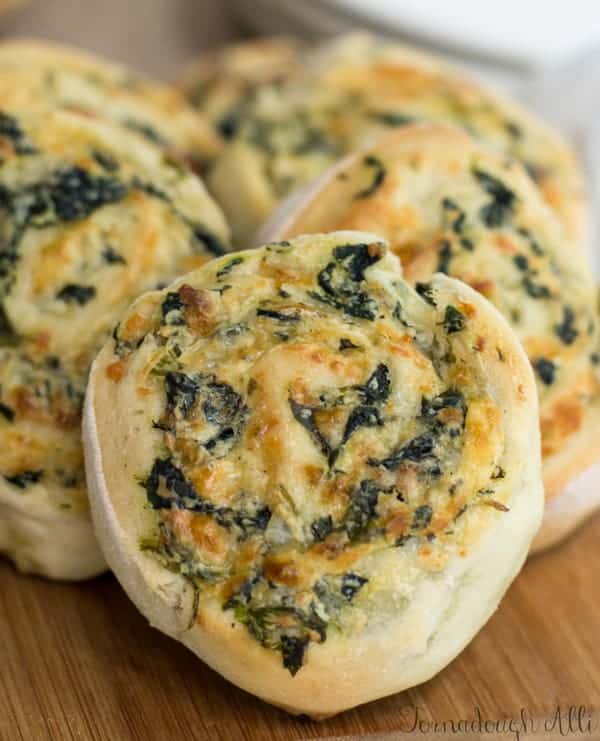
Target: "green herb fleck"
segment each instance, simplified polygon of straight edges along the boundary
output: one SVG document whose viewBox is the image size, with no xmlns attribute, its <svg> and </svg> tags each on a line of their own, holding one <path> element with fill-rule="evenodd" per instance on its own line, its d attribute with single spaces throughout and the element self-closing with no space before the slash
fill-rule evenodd
<svg viewBox="0 0 600 741">
<path fill-rule="evenodd" d="M 369 186 L 355 194 L 354 199 L 363 199 L 371 196 L 380 188 L 384 181 L 386 176 L 386 171 L 382 162 L 377 157 L 370 155 L 363 158 L 363 164 L 374 171 L 372 182 Z"/>
<path fill-rule="evenodd" d="M 4 476 L 5 480 L 17 487 L 21 489 L 25 489 L 32 484 L 38 483 L 43 474 L 43 470 L 27 470 L 12 476 Z"/>
<path fill-rule="evenodd" d="M 538 376 L 543 383 L 548 386 L 552 385 L 554 383 L 556 374 L 557 366 L 553 361 L 545 358 L 539 358 L 534 360 L 532 364 Z"/>
<path fill-rule="evenodd" d="M 566 305 L 563 309 L 563 317 L 561 323 L 555 326 L 554 331 L 564 344 L 571 345 L 577 340 L 579 333 L 575 326 L 575 314 L 572 308 Z"/>
<path fill-rule="evenodd" d="M 84 305 L 94 298 L 96 294 L 96 290 L 94 286 L 90 286 L 74 284 L 67 284 L 56 293 L 56 298 L 66 303 L 76 303 L 82 306 Z"/>
<path fill-rule="evenodd" d="M 443 325 L 447 334 L 451 334 L 463 331 L 467 323 L 464 314 L 457 309 L 453 305 L 449 305 L 446 307 Z"/>
</svg>

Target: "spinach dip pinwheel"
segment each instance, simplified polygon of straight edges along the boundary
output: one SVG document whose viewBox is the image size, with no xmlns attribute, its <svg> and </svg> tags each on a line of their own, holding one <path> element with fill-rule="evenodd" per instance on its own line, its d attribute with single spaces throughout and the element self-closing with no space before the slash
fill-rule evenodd
<svg viewBox="0 0 600 741">
<path fill-rule="evenodd" d="M 534 367 L 540 398 L 540 413 L 547 514 L 533 549 L 543 548 L 559 540 L 598 507 L 600 448 L 600 391 L 597 318 L 593 275 L 584 255 L 573 250 L 563 226 L 549 209 L 519 163 L 492 154 L 462 131 L 438 125 L 414 125 L 388 134 L 348 158 L 284 205 L 265 229 L 268 238 L 282 238 L 307 232 L 350 228 L 370 230 L 386 238 L 401 261 L 406 279 L 413 284 L 428 282 L 433 274 L 440 271 L 465 282 L 495 304 L 517 333 Z"/>
<path fill-rule="evenodd" d="M 227 250 L 228 232 L 223 217 L 198 178 L 173 160 L 161 148 L 118 126 L 61 110 L 29 115 L 0 111 L 0 552 L 8 554 L 21 570 L 58 578 L 78 579 L 90 576 L 106 568 L 93 535 L 86 494 L 80 428 L 82 404 L 90 362 L 126 307 L 141 292 L 155 287 Z"/>
<path fill-rule="evenodd" d="M 159 629 L 179 640 L 232 682 L 289 711 L 323 717 L 413 685 L 437 673 L 459 652 L 487 620 L 520 567 L 539 524 L 543 508 L 536 390 L 531 367 L 512 330 L 493 306 L 468 286 L 440 274 L 415 291 L 402 279 L 399 262 L 378 237 L 360 231 L 307 236 L 220 258 L 133 303 L 94 362 L 86 399 L 84 437 L 89 488 L 97 534 L 109 564 L 140 611 Z"/>
</svg>

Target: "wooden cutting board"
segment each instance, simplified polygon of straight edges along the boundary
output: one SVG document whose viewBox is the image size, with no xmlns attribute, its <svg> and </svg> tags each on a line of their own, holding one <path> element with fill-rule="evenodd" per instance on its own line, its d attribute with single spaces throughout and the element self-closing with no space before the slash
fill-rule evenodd
<svg viewBox="0 0 600 741">
<path fill-rule="evenodd" d="M 543 738 L 562 737 L 600 739 L 600 714 L 588 728 L 588 713 L 600 710 L 600 517 L 594 519 L 560 548 L 530 560 L 495 615 L 466 650 L 440 675 L 418 688 L 367 705 L 321 723 L 291 717 L 229 684 L 182 647 L 148 626 L 129 601 L 114 578 L 108 575 L 80 585 L 56 584 L 17 575 L 7 563 L 0 563 L 0 740 L 5 741 L 139 741 L 238 741 L 264 741 L 328 738 L 428 738 L 516 739 L 491 724 L 483 734 L 451 733 L 450 723 L 480 718 L 495 723 L 507 718 L 532 720 L 538 733 L 522 734 L 519 738 L 541 738 L 545 721 L 555 734 Z M 569 706 L 579 707 L 580 733 L 572 710 L 570 734 L 566 723 Z M 446 722 L 447 735 L 434 733 L 433 722 Z M 561 729 L 553 721 L 559 704 L 564 718 Z M 416 714 L 423 723 L 411 733 Z"/>
</svg>

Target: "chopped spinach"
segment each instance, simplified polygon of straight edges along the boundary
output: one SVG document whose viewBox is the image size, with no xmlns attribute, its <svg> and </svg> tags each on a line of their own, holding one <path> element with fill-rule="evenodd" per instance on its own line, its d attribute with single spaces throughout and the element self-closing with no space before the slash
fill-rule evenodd
<svg viewBox="0 0 600 741">
<path fill-rule="evenodd" d="M 0 185 L 0 210 L 6 212 L 9 217 L 3 219 L 2 236 L 0 248 L 0 279 L 4 279 L 6 289 L 10 288 L 13 277 L 14 268 L 19 258 L 18 247 L 28 228 L 43 228 L 52 226 L 61 221 L 69 222 L 84 219 L 101 207 L 112 204 L 122 199 L 127 194 L 127 188 L 113 178 L 95 176 L 80 167 L 72 167 L 59 169 L 50 174 L 46 180 L 25 186 L 19 190 L 12 191 Z"/>
<path fill-rule="evenodd" d="M 17 487 L 21 489 L 26 489 L 29 485 L 37 483 L 41 478 L 43 474 L 43 470 L 25 470 L 19 474 L 8 476 L 4 476 L 5 480 Z"/>
<path fill-rule="evenodd" d="M 300 156 L 317 152 L 334 153 L 338 151 L 337 146 L 329 138 L 326 132 L 313 126 L 305 126 L 302 140 L 297 143 L 292 149 L 292 154 Z"/>
<path fill-rule="evenodd" d="M 377 407 L 368 405 L 361 405 L 352 410 L 348 418 L 344 431 L 342 441 L 342 445 L 346 443 L 354 433 L 360 428 L 369 427 L 383 426 L 383 420 Z"/>
<path fill-rule="evenodd" d="M 234 324 L 221 328 L 219 332 L 225 339 L 229 341 L 233 340 L 248 331 L 249 329 L 248 325 L 242 322 Z"/>
<path fill-rule="evenodd" d="M 0 414 L 9 422 L 13 422 L 15 417 L 15 413 L 13 409 L 9 406 L 2 402 L 0 402 Z"/>
<path fill-rule="evenodd" d="M 515 194 L 510 190 L 497 178 L 481 170 L 474 168 L 473 174 L 485 191 L 491 196 L 492 200 L 481 208 L 480 216 L 485 225 L 492 228 L 500 227 L 505 220 L 512 212 L 516 198 Z"/>
<path fill-rule="evenodd" d="M 505 121 L 505 128 L 508 134 L 514 139 L 520 139 L 523 135 L 523 130 L 519 125 L 512 121 Z"/>
<path fill-rule="evenodd" d="M 439 255 L 439 261 L 435 272 L 445 273 L 443 274 L 449 274 L 450 267 L 450 263 L 452 258 L 452 247 L 450 241 L 446 240 L 443 240 L 440 246 Z"/>
<path fill-rule="evenodd" d="M 183 314 L 185 307 L 180 295 L 179 292 L 168 292 L 161 306 L 161 311 L 164 323 L 171 325 L 185 325 L 185 319 Z"/>
<path fill-rule="evenodd" d="M 171 458 L 157 458 L 154 463 L 149 475 L 143 483 L 149 502 L 154 509 L 168 509 L 173 506 L 180 509 L 189 509 L 195 511 L 205 511 L 201 500 L 192 483 L 186 479 L 183 473 L 173 462 Z M 163 495 L 163 490 L 167 495 Z"/>
<path fill-rule="evenodd" d="M 225 444 L 225 449 L 226 451 L 235 440 L 235 430 L 231 427 L 226 427 L 221 429 L 218 433 L 208 440 L 203 443 L 203 447 L 209 452 L 214 453 L 220 444 Z"/>
<path fill-rule="evenodd" d="M 241 396 L 228 384 L 213 380 L 203 385 L 203 391 L 205 398 L 202 404 L 202 409 L 207 422 L 219 428 L 217 434 L 202 445 L 212 454 L 226 455 L 239 438 L 247 415 L 247 409 Z"/>
<path fill-rule="evenodd" d="M 84 305 L 94 298 L 96 294 L 96 290 L 94 286 L 90 286 L 74 284 L 66 284 L 56 293 L 56 298 L 66 303 L 76 303 L 82 306 Z"/>
<path fill-rule="evenodd" d="M 309 433 L 319 449 L 328 460 L 332 454 L 332 449 L 327 439 L 323 436 L 318 427 L 315 420 L 315 414 L 316 410 L 311 407 L 299 403 L 290 397 L 289 402 L 292 413 L 294 417 Z"/>
<path fill-rule="evenodd" d="M 541 357 L 533 361 L 532 364 L 538 376 L 543 383 L 548 386 L 554 384 L 557 368 L 556 364 L 551 360 Z"/>
<path fill-rule="evenodd" d="M 220 507 L 205 499 L 197 492 L 194 486 L 185 476 L 181 469 L 176 466 L 171 458 L 157 459 L 156 459 L 149 475 L 143 483 L 147 495 L 148 501 L 153 508 L 158 510 L 175 508 L 212 516 L 219 525 L 225 528 L 237 528 L 242 539 L 252 534 L 265 531 L 271 517 L 271 512 L 267 505 L 255 510 L 243 510 L 230 507 Z"/>
<path fill-rule="evenodd" d="M 457 437 L 463 427 L 467 411 L 467 405 L 463 394 L 452 387 L 431 400 L 424 396 L 421 401 L 421 419 L 427 427 L 426 431 L 410 440 L 384 459 L 369 459 L 368 463 L 372 466 L 381 466 L 391 471 L 396 470 L 402 463 L 409 462 L 423 464 L 427 473 L 433 476 L 437 476 L 441 473 L 435 451 L 436 441 L 441 435 L 445 434 L 451 437 Z M 460 419 L 452 423 L 440 420 L 438 416 L 444 409 L 455 409 L 460 411 Z"/>
<path fill-rule="evenodd" d="M 433 512 L 432 508 L 428 505 L 421 505 L 415 509 L 413 518 L 412 529 L 423 529 L 429 526 L 432 518 Z"/>
<path fill-rule="evenodd" d="M 243 263 L 243 258 L 239 257 L 235 257 L 226 262 L 224 266 L 217 272 L 216 277 L 221 278 L 227 275 L 232 271 L 234 267 Z"/>
<path fill-rule="evenodd" d="M 415 121 L 414 117 L 409 116 L 398 112 L 390 111 L 375 111 L 370 114 L 371 118 L 387 126 L 394 127 L 400 127 L 409 125 Z"/>
<path fill-rule="evenodd" d="M 391 381 L 389 369 L 384 363 L 380 363 L 364 385 L 355 387 L 367 402 L 381 402 L 388 399 L 391 391 Z"/>
<path fill-rule="evenodd" d="M 285 323 L 291 323 L 300 321 L 300 317 L 297 313 L 291 314 L 287 314 L 270 309 L 258 308 L 256 312 L 257 316 L 269 318 Z"/>
<path fill-rule="evenodd" d="M 229 384 L 213 381 L 207 384 L 208 397 L 203 403 L 202 408 L 207 421 L 213 424 L 221 426 L 231 423 L 239 414 L 243 406 L 242 398 Z"/>
<path fill-rule="evenodd" d="M 227 254 L 227 248 L 219 238 L 211 231 L 202 225 L 189 223 L 194 239 L 198 242 L 209 252 L 216 257 L 219 257 Z"/>
<path fill-rule="evenodd" d="M 309 292 L 310 297 L 356 318 L 360 318 L 372 321 L 376 318 L 376 313 L 378 308 L 376 303 L 366 292 L 358 290 L 356 293 L 350 293 L 345 295 L 341 298 L 316 292 Z"/>
<path fill-rule="evenodd" d="M 443 324 L 447 334 L 452 334 L 464 330 L 466 323 L 466 319 L 463 313 L 451 305 L 447 305 L 445 312 L 445 315 Z"/>
<path fill-rule="evenodd" d="M 372 182 L 369 186 L 356 193 L 354 197 L 356 199 L 363 199 L 371 196 L 380 188 L 384 181 L 386 176 L 386 171 L 382 162 L 376 157 L 372 155 L 369 155 L 363 158 L 363 164 L 374 171 Z"/>
<path fill-rule="evenodd" d="M 349 505 L 344 517 L 343 526 L 351 540 L 355 540 L 365 532 L 375 517 L 377 512 L 377 505 L 380 494 L 390 492 L 382 487 L 375 481 L 368 479 L 364 479 L 356 489 L 352 492 Z"/>
<path fill-rule="evenodd" d="M 346 598 L 348 602 L 351 602 L 356 595 L 369 580 L 352 572 L 348 572 L 343 575 L 340 591 L 342 595 Z"/>
<path fill-rule="evenodd" d="M 249 603 L 252 597 L 252 591 L 254 587 L 260 580 L 260 576 L 256 575 L 254 577 L 246 579 L 234 594 L 233 594 L 227 599 L 223 605 L 223 609 L 233 609 L 238 605 L 245 605 Z"/>
<path fill-rule="evenodd" d="M 543 256 L 545 253 L 543 249 L 539 244 L 530 231 L 524 228 L 518 228 L 517 232 L 526 239 L 532 252 L 538 256 Z"/>
<path fill-rule="evenodd" d="M 421 404 L 421 415 L 423 419 L 431 420 L 436 417 L 441 410 L 449 408 L 462 409 L 463 417 L 466 412 L 466 404 L 464 396 L 459 390 L 451 388 L 431 400 L 423 396 Z"/>
<path fill-rule="evenodd" d="M 56 171 L 46 188 L 46 192 L 58 218 L 63 221 L 72 221 L 84 219 L 96 210 L 119 201 L 127 194 L 127 187 L 113 178 L 93 175 L 82 168 L 76 166 Z"/>
<path fill-rule="evenodd" d="M 283 634 L 281 638 L 281 650 L 283 661 L 283 665 L 290 673 L 293 677 L 298 672 L 302 665 L 304 660 L 304 654 L 308 645 L 309 640 L 308 636 L 299 637 Z"/>
<path fill-rule="evenodd" d="M 445 196 L 442 201 L 442 209 L 450 215 L 454 217 L 452 224 L 452 230 L 457 234 L 461 234 L 466 218 L 466 214 L 458 205 L 455 201 Z"/>
<path fill-rule="evenodd" d="M 124 127 L 141 135 L 149 141 L 162 147 L 169 145 L 167 141 L 161 134 L 156 131 L 156 129 L 146 122 L 144 122 L 134 119 L 128 118 L 121 122 Z"/>
<path fill-rule="evenodd" d="M 463 432 L 467 408 L 465 399 L 461 392 L 453 389 L 449 389 L 441 395 L 430 400 L 425 397 L 422 398 L 421 417 L 430 427 L 436 433 L 445 433 L 451 437 L 458 437 Z M 441 420 L 438 416 L 442 411 L 450 408 L 457 409 L 460 413 L 459 418 L 450 420 L 447 418 Z"/>
<path fill-rule="evenodd" d="M 327 292 L 334 292 L 344 286 L 348 278 L 355 283 L 363 281 L 365 271 L 382 258 L 380 254 L 372 254 L 367 244 L 350 244 L 335 247 L 333 251 L 334 263 L 330 263 L 324 271 L 319 276 L 319 285 Z"/>
<path fill-rule="evenodd" d="M 355 344 L 350 340 L 346 338 L 341 338 L 339 344 L 339 351 L 343 351 L 351 349 L 359 349 L 359 346 Z"/>
<path fill-rule="evenodd" d="M 218 509 L 216 518 L 219 523 L 228 526 L 230 522 L 234 524 L 243 531 L 246 535 L 255 532 L 263 532 L 267 527 L 271 519 L 272 513 L 269 507 L 265 505 L 254 512 L 248 512 L 231 510 L 227 508 Z"/>
<path fill-rule="evenodd" d="M 435 441 L 433 434 L 429 431 L 414 438 L 401 447 L 386 458 L 380 460 L 372 458 L 368 460 L 369 465 L 374 466 L 382 466 L 388 470 L 392 471 L 397 469 L 405 461 L 420 463 L 426 460 L 435 459 L 434 453 Z"/>
<path fill-rule="evenodd" d="M 198 594 L 198 582 L 213 581 L 223 578 L 224 572 L 218 567 L 204 562 L 193 547 L 178 540 L 171 527 L 166 522 L 162 521 L 158 525 L 159 535 L 158 539 L 140 543 L 140 549 L 153 553 L 169 571 L 180 574 L 193 584 L 195 595 Z M 194 600 L 193 617 L 197 615 L 197 596 Z"/>
<path fill-rule="evenodd" d="M 505 478 L 506 476 L 506 471 L 500 466 L 496 466 L 496 467 L 491 477 L 493 481 L 494 480 L 500 480 Z"/>
<path fill-rule="evenodd" d="M 126 264 L 125 258 L 119 253 L 115 249 L 112 245 L 106 245 L 102 253 L 102 257 L 106 263 L 111 264 Z"/>
<path fill-rule="evenodd" d="M 342 439 L 343 446 L 357 430 L 363 427 L 383 426 L 383 421 L 379 409 L 374 405 L 384 402 L 389 397 L 391 386 L 389 370 L 385 364 L 380 363 L 363 386 L 355 386 L 354 388 L 366 403 L 359 405 L 352 410 L 346 423 Z"/>
<path fill-rule="evenodd" d="M 341 448 L 359 428 L 365 427 L 382 426 L 383 420 L 378 406 L 389 397 L 391 386 L 389 370 L 385 364 L 380 363 L 364 384 L 350 387 L 341 390 L 336 390 L 333 400 L 322 397 L 321 401 L 324 405 L 343 403 L 344 395 L 349 390 L 359 397 L 360 403 L 351 410 L 346 422 L 341 441 L 340 448 L 333 450 L 330 443 L 321 432 L 318 427 L 315 416 L 322 407 L 301 405 L 290 397 L 289 401 L 293 416 L 310 434 L 323 454 L 328 460 L 329 465 L 333 465 Z"/>
<path fill-rule="evenodd" d="M 179 413 L 181 417 L 185 419 L 188 415 L 195 403 L 200 389 L 200 383 L 198 377 L 180 372 L 168 372 L 165 376 L 165 387 L 167 399 L 167 409 L 169 413 Z"/>
<path fill-rule="evenodd" d="M 337 156 L 341 153 L 338 145 L 328 138 L 327 133 L 316 127 L 312 124 L 306 112 L 302 110 L 295 110 L 292 115 L 287 116 L 285 121 L 275 121 L 257 117 L 245 119 L 243 132 L 244 138 L 253 146 L 269 155 L 288 154 L 294 156 L 309 155 L 316 152 L 322 152 Z"/>
<path fill-rule="evenodd" d="M 308 293 L 312 298 L 328 304 L 351 316 L 371 320 L 375 318 L 378 307 L 373 298 L 367 293 L 359 288 L 360 283 L 364 280 L 364 272 L 381 258 L 380 253 L 373 254 L 367 244 L 337 246 L 333 251 L 334 261 L 330 262 L 318 275 L 318 284 L 324 293 L 312 292 Z"/>
<path fill-rule="evenodd" d="M 321 517 L 313 521 L 311 525 L 311 532 L 315 541 L 323 541 L 333 530 L 333 522 L 332 518 L 330 515 Z"/>
<path fill-rule="evenodd" d="M 251 605 L 237 605 L 235 609 L 235 616 L 238 621 L 245 625 L 252 636 L 260 643 L 267 648 L 281 651 L 284 666 L 293 676 L 299 671 L 303 664 L 307 646 L 314 636 L 321 642 L 326 639 L 327 623 L 312 611 L 305 611 L 289 606 L 280 605 L 255 607 Z"/>
<path fill-rule="evenodd" d="M 437 305 L 434 297 L 433 286 L 429 283 L 425 283 L 417 282 L 415 285 L 415 289 L 418 294 L 428 303 L 435 308 Z"/>
<path fill-rule="evenodd" d="M 116 172 L 119 168 L 119 163 L 112 155 L 107 152 L 99 150 L 93 150 L 92 155 L 95 160 L 102 168 L 108 172 Z"/>
<path fill-rule="evenodd" d="M 534 281 L 531 276 L 527 275 L 523 279 L 522 283 L 527 293 L 531 298 L 538 299 L 545 299 L 550 298 L 551 294 L 550 289 L 544 285 Z"/>
<path fill-rule="evenodd" d="M 528 258 L 524 255 L 516 255 L 513 259 L 515 266 L 521 271 L 525 272 L 529 270 L 529 262 Z"/>
<path fill-rule="evenodd" d="M 577 340 L 579 333 L 575 326 L 575 314 L 572 308 L 568 306 L 563 306 L 563 317 L 561 323 L 553 327 L 556 334 L 563 343 L 567 345 L 572 345 Z"/>
<path fill-rule="evenodd" d="M 29 155 L 36 154 L 38 150 L 33 145 L 29 140 L 16 118 L 0 110 L 0 136 L 10 140 L 17 155 Z"/>
<path fill-rule="evenodd" d="M 242 110 L 236 106 L 225 113 L 217 120 L 215 125 L 218 132 L 224 139 L 229 140 L 234 138 L 240 127 Z"/>
</svg>

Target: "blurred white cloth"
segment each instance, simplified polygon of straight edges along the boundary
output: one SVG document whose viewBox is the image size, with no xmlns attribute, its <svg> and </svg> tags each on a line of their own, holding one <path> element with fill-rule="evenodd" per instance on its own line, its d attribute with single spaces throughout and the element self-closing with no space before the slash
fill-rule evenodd
<svg viewBox="0 0 600 741">
<path fill-rule="evenodd" d="M 557 67 L 548 69 L 534 76 L 516 92 L 522 101 L 565 134 L 576 150 L 583 164 L 588 180 L 590 227 L 590 250 L 596 277 L 600 279 L 600 45 Z"/>
</svg>

